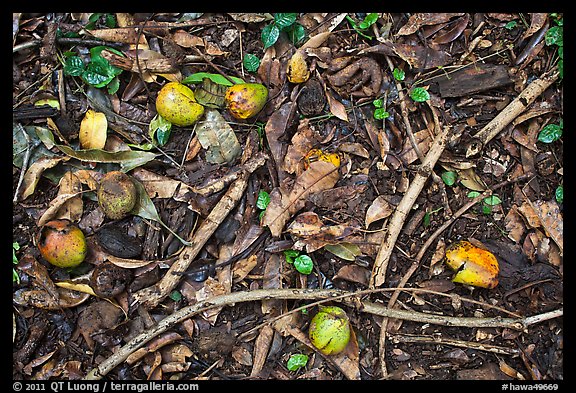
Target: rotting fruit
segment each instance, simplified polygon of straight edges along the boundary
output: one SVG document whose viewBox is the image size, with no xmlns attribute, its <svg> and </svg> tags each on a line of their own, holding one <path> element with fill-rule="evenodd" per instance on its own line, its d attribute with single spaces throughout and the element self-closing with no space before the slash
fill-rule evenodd
<svg viewBox="0 0 576 393">
<path fill-rule="evenodd" d="M 450 245 L 447 249 L 445 255 L 445 262 L 452 270 L 457 271 L 452 281 L 457 283 L 491 289 L 497 286 L 498 282 L 499 266 L 498 261 L 494 255 L 489 251 L 478 247 L 467 241 L 460 241 Z"/>
<path fill-rule="evenodd" d="M 335 306 L 328 306 L 326 307 L 320 306 L 320 311 L 315 315 L 311 321 L 309 329 L 309 338 L 312 344 L 321 352 L 326 355 L 334 355 L 343 351 L 347 346 L 351 336 L 351 329 L 348 316 L 342 308 Z"/>
<path fill-rule="evenodd" d="M 225 103 L 228 110 L 235 118 L 243 120 L 256 116 L 262 109 L 266 103 L 268 96 L 268 90 L 264 85 L 256 83 L 241 83 L 229 87 L 225 93 Z"/>
<path fill-rule="evenodd" d="M 113 220 L 121 219 L 127 216 L 134 207 L 138 198 L 138 192 L 136 187 L 130 176 L 120 171 L 111 171 L 104 175 L 99 184 L 97 195 L 99 204 L 106 216 Z"/>
<path fill-rule="evenodd" d="M 168 82 L 159 92 L 156 101 L 156 109 L 159 115 L 166 120 L 174 125 L 183 127 L 192 125 L 204 114 L 204 107 L 196 101 L 193 91 L 187 86 L 178 82 Z"/>
<path fill-rule="evenodd" d="M 37 246 L 43 258 L 51 264 L 58 267 L 65 268 L 71 268 L 80 265 L 84 260 L 87 254 L 87 244 L 84 234 L 80 228 L 67 219 L 56 219 L 48 222 L 42 227 L 38 234 L 37 241 Z"/>
</svg>

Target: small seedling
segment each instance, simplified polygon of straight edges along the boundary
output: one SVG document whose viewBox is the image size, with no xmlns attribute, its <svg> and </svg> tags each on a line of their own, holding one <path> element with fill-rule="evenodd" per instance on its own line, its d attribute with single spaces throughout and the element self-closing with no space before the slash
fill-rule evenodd
<svg viewBox="0 0 576 393">
<path fill-rule="evenodd" d="M 274 20 L 262 29 L 261 38 L 264 46 L 264 50 L 275 44 L 279 37 L 281 32 L 286 32 L 288 35 L 292 43 L 296 45 L 302 41 L 306 35 L 304 27 L 296 21 L 298 13 L 273 13 Z"/>
<path fill-rule="evenodd" d="M 256 203 L 256 207 L 261 210 L 259 217 L 261 219 L 267 207 L 270 202 L 270 197 L 269 193 L 264 190 L 260 190 L 258 196 Z"/>
<path fill-rule="evenodd" d="M 300 254 L 300 252 L 296 250 L 285 250 L 284 253 L 287 263 L 293 264 L 296 270 L 302 274 L 308 275 L 312 272 L 313 268 L 313 262 L 309 255 L 304 254 Z"/>
<path fill-rule="evenodd" d="M 563 203 L 563 185 L 559 185 L 555 191 L 555 198 L 558 203 Z"/>
<path fill-rule="evenodd" d="M 296 371 L 301 368 L 306 366 L 306 365 L 308 361 L 308 355 L 302 354 L 294 354 L 292 355 L 291 355 L 287 362 L 287 366 L 288 370 L 292 371 Z"/>
<path fill-rule="evenodd" d="M 347 14 L 346 18 L 350 23 L 354 30 L 361 36 L 370 40 L 374 38 L 369 35 L 365 34 L 369 27 L 373 25 L 377 21 L 378 17 L 378 13 L 368 13 L 365 17 L 359 24 Z"/>
<path fill-rule="evenodd" d="M 81 57 L 71 52 L 66 52 L 67 57 L 63 66 L 64 74 L 72 76 L 79 76 L 88 85 L 98 88 L 107 87 L 108 94 L 113 94 L 117 92 L 120 86 L 119 82 L 118 75 L 122 73 L 122 69 L 111 65 L 108 60 L 101 56 L 102 50 L 107 50 L 123 57 L 123 53 L 113 48 L 102 46 L 97 46 L 90 49 L 90 60 L 86 65 Z"/>
<path fill-rule="evenodd" d="M 420 87 L 414 87 L 410 92 L 410 97 L 416 102 L 424 102 L 430 99 L 430 95 L 428 91 L 424 88 Z"/>
<path fill-rule="evenodd" d="M 497 195 L 493 194 L 483 199 L 482 204 L 482 212 L 487 215 L 491 214 L 493 206 L 496 206 L 502 203 L 502 201 Z M 470 198 L 474 198 L 479 197 L 480 193 L 476 191 L 471 191 L 466 195 Z"/>
<path fill-rule="evenodd" d="M 244 56 L 243 61 L 243 65 L 245 69 L 249 72 L 256 72 L 258 69 L 260 65 L 260 60 L 256 55 L 249 53 L 248 53 Z"/>
<path fill-rule="evenodd" d="M 539 132 L 538 137 L 538 141 L 548 144 L 556 141 L 560 139 L 563 133 L 563 119 L 560 119 L 559 124 L 548 124 Z"/>
<path fill-rule="evenodd" d="M 16 250 L 17 252 L 20 248 L 20 247 L 19 243 L 15 242 L 13 242 L 13 264 L 16 265 L 19 263 L 18 259 L 16 255 Z M 13 282 L 17 283 L 18 284 L 20 283 L 20 279 L 18 274 L 16 270 L 13 267 Z"/>
</svg>

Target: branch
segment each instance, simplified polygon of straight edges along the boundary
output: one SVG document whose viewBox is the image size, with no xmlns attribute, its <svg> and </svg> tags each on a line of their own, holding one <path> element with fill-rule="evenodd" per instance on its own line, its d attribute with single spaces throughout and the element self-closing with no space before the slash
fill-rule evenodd
<svg viewBox="0 0 576 393">
<path fill-rule="evenodd" d="M 244 302 L 258 301 L 269 299 L 302 300 L 331 299 L 357 297 L 360 293 L 338 290 L 290 289 L 264 289 L 235 292 L 221 295 L 180 309 L 163 319 L 159 323 L 135 337 L 86 375 L 85 380 L 99 380 L 114 368 L 120 364 L 132 353 L 143 346 L 154 337 L 164 332 L 171 327 L 206 310 Z M 382 316 L 419 322 L 451 326 L 476 327 L 505 327 L 520 330 L 526 329 L 530 325 L 550 319 L 559 317 L 563 315 L 563 309 L 556 310 L 535 316 L 520 318 L 504 318 L 500 317 L 486 318 L 464 317 L 452 317 L 405 310 L 390 309 L 380 304 L 364 301 L 357 302 L 350 298 L 346 303 L 352 307 L 357 307 L 360 311 Z"/>
</svg>

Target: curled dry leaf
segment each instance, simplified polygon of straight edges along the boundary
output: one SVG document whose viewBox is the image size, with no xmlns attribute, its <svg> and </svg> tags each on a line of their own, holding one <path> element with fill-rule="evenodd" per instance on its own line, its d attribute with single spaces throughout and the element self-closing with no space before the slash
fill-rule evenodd
<svg viewBox="0 0 576 393">
<path fill-rule="evenodd" d="M 384 196 L 380 195 L 374 200 L 366 212 L 365 223 L 366 228 L 368 228 L 370 224 L 376 221 L 389 217 L 394 211 L 394 207 L 388 202 Z"/>
<path fill-rule="evenodd" d="M 61 161 L 65 161 L 69 158 L 63 157 L 42 157 L 30 165 L 25 174 L 23 179 L 22 186 L 22 190 L 21 197 L 23 200 L 33 194 L 36 186 L 43 172 L 47 169 L 51 168 L 55 166 Z"/>
<path fill-rule="evenodd" d="M 423 26 L 429 25 L 433 25 L 448 22 L 452 18 L 458 16 L 462 16 L 462 13 L 415 13 L 410 16 L 408 20 L 399 30 L 397 35 L 408 35 L 414 33 Z"/>
<path fill-rule="evenodd" d="M 220 112 L 214 109 L 207 109 L 205 112 L 205 119 L 200 122 L 196 130 L 199 142 L 206 151 L 206 160 L 211 163 L 221 164 L 226 163 L 230 164 L 240 156 L 241 152 L 241 146 L 233 130 L 220 113 Z"/>
<path fill-rule="evenodd" d="M 344 224 L 334 225 L 325 225 L 316 213 L 312 212 L 305 212 L 298 215 L 288 227 L 287 232 L 296 237 L 295 248 L 305 247 L 308 253 L 313 252 L 327 245 L 334 245 L 343 242 L 346 237 L 356 232 L 356 228 Z"/>
<path fill-rule="evenodd" d="M 291 189 L 275 188 L 270 195 L 271 199 L 270 203 L 267 208 L 261 222 L 262 226 L 268 226 L 271 232 L 274 237 L 279 237 L 286 223 L 292 215 L 304 207 L 307 198 L 310 194 L 331 188 L 338 182 L 339 178 L 338 168 L 332 164 L 324 161 L 317 161 L 311 163 L 309 168 L 297 177 Z"/>
<path fill-rule="evenodd" d="M 90 295 L 87 293 L 80 292 L 73 290 L 59 287 L 57 288 L 58 296 L 57 300 L 46 291 L 42 289 L 20 289 L 15 292 L 13 298 L 14 302 L 19 305 L 29 307 L 34 307 L 49 310 L 59 310 L 63 308 L 70 308 L 78 306 L 88 299 Z"/>
<path fill-rule="evenodd" d="M 99 112 L 89 109 L 81 122 L 79 136 L 80 145 L 82 149 L 103 149 L 105 145 L 107 137 L 108 122 L 104 113 Z"/>
<path fill-rule="evenodd" d="M 445 261 L 448 266 L 456 272 L 453 282 L 490 289 L 494 288 L 498 283 L 499 264 L 495 256 L 489 251 L 478 247 L 467 241 L 460 241 L 449 246 L 446 251 L 446 257 Z"/>
</svg>

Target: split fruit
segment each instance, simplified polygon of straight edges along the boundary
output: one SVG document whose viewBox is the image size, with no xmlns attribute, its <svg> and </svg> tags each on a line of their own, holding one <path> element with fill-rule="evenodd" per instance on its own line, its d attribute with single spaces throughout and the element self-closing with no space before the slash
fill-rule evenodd
<svg viewBox="0 0 576 393">
<path fill-rule="evenodd" d="M 445 258 L 445 262 L 452 270 L 457 271 L 452 281 L 457 283 L 484 288 L 492 289 L 497 286 L 498 282 L 499 266 L 498 261 L 494 255 L 489 251 L 482 248 L 478 247 L 467 241 L 459 241 L 449 246 L 446 251 Z"/>
<path fill-rule="evenodd" d="M 138 198 L 138 192 L 136 187 L 130 176 L 120 171 L 111 171 L 104 175 L 100 182 L 97 194 L 99 204 L 106 216 L 113 220 L 121 219 L 127 216 L 134 207 Z"/>
<path fill-rule="evenodd" d="M 309 329 L 309 338 L 312 344 L 321 352 L 326 355 L 334 355 L 343 351 L 347 346 L 351 336 L 351 329 L 349 319 L 344 310 L 336 306 L 330 306 L 326 307 L 320 306 L 320 311 L 315 315 L 311 321 Z"/>
<path fill-rule="evenodd" d="M 156 109 L 159 115 L 166 120 L 174 125 L 183 127 L 192 125 L 204 114 L 204 107 L 196 101 L 193 91 L 187 86 L 178 82 L 168 82 L 159 92 L 156 101 Z"/>
<path fill-rule="evenodd" d="M 241 83 L 229 87 L 225 93 L 225 101 L 226 107 L 232 115 L 237 119 L 247 119 L 256 116 L 262 109 L 266 103 L 268 96 L 268 90 L 264 85 L 256 83 Z"/>
<path fill-rule="evenodd" d="M 42 257 L 52 265 L 63 268 L 71 268 L 80 265 L 84 260 L 87 254 L 87 244 L 83 231 L 70 221 L 65 219 L 56 219 L 48 222 L 42 227 L 37 237 L 37 245 Z"/>
</svg>

